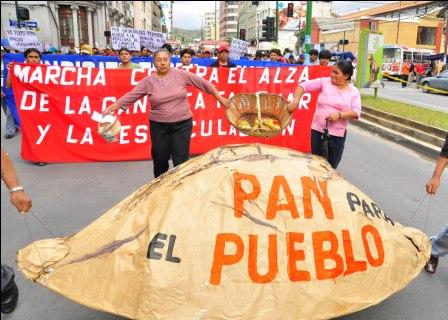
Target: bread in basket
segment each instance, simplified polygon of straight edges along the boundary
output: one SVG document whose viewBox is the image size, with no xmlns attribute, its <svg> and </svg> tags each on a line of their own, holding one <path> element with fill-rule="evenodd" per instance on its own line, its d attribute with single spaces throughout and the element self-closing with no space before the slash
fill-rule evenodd
<svg viewBox="0 0 448 320">
<path fill-rule="evenodd" d="M 226 111 L 226 115 L 231 124 L 240 131 L 251 136 L 268 137 L 272 137 L 278 134 L 288 125 L 291 120 L 291 113 L 287 110 L 288 101 L 280 95 L 265 93 L 256 93 L 252 94 L 246 93 L 242 93 L 234 96 L 230 99 L 230 106 Z"/>
</svg>

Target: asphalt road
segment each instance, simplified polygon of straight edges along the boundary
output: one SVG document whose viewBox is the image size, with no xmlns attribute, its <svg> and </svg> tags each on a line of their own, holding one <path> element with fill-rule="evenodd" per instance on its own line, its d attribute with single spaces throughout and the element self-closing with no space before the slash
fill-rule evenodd
<svg viewBox="0 0 448 320">
<path fill-rule="evenodd" d="M 152 163 L 148 161 L 133 162 L 65 164 L 53 164 L 42 167 L 21 160 L 19 147 L 20 136 L 2 142 L 3 147 L 9 152 L 23 183 L 33 200 L 33 212 L 41 218 L 49 230 L 58 235 L 75 233 L 90 223 L 119 201 L 139 187 L 152 179 Z M 354 127 L 350 127 L 344 156 L 339 171 L 350 181 L 371 197 L 392 219 L 405 224 L 425 195 L 424 186 L 434 168 L 434 162 L 424 158 L 414 152 Z M 31 243 L 24 217 L 17 214 L 9 202 L 9 194 L 2 183 L 1 192 L 1 262 L 14 266 L 16 273 L 16 280 L 20 290 L 20 298 L 17 310 L 12 314 L 1 318 L 11 320 L 45 320 L 49 319 L 66 320 L 80 319 L 87 320 L 109 320 L 122 318 L 81 306 L 37 284 L 25 279 L 15 264 L 15 251 Z M 423 272 L 404 289 L 390 297 L 378 305 L 339 319 L 348 320 L 365 320 L 392 319 L 397 320 L 446 319 L 448 288 L 448 258 L 440 260 L 438 272 L 433 276 Z M 426 231 L 430 235 L 436 233 L 448 222 L 446 204 L 448 192 L 448 174 L 444 175 L 440 192 L 431 200 L 428 221 L 425 228 L 425 220 L 428 212 L 429 198 L 425 201 L 410 225 Z M 30 214 L 26 218 L 31 229 L 32 239 L 49 238 L 48 234 Z"/>
<path fill-rule="evenodd" d="M 393 81 L 383 80 L 382 82 L 386 86 L 383 88 L 379 88 L 379 97 L 423 107 L 434 110 L 448 112 L 448 95 L 437 93 L 423 93 L 421 89 L 417 89 L 415 82 L 405 88 L 402 88 L 401 83 Z M 374 89 L 370 88 L 363 88 L 360 92 L 373 95 Z"/>
</svg>

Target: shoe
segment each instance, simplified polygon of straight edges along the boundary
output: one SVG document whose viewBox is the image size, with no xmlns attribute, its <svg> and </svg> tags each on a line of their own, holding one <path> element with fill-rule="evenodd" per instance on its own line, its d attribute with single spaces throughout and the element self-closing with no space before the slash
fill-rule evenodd
<svg viewBox="0 0 448 320">
<path fill-rule="evenodd" d="M 19 291 L 14 281 L 12 285 L 9 289 L 2 293 L 1 306 L 1 313 L 6 314 L 10 314 L 16 309 L 18 301 Z"/>
<path fill-rule="evenodd" d="M 39 166 L 45 166 L 48 164 L 44 162 L 37 162 L 36 165 Z"/>
<path fill-rule="evenodd" d="M 10 139 L 14 137 L 15 135 L 15 133 L 8 133 L 4 135 L 5 140 L 6 139 Z"/>
<path fill-rule="evenodd" d="M 432 253 L 429 260 L 427 263 L 424 268 L 428 273 L 430 273 L 434 274 L 436 271 L 438 263 L 438 259 L 440 258 L 433 256 Z"/>
</svg>

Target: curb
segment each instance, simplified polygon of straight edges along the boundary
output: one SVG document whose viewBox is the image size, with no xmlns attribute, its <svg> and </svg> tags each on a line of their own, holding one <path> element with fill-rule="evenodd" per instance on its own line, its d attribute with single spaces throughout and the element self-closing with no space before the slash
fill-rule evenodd
<svg viewBox="0 0 448 320">
<path fill-rule="evenodd" d="M 446 135 L 445 131 L 441 129 L 408 119 L 404 118 L 382 111 L 363 105 L 361 110 L 367 114 L 382 118 L 402 124 L 416 129 L 443 139 L 444 140 Z"/>
<path fill-rule="evenodd" d="M 364 120 L 352 121 L 351 124 L 379 135 L 380 136 L 405 147 L 414 151 L 420 154 L 428 157 L 432 159 L 437 159 L 440 153 L 440 149 L 428 144 L 425 144 L 415 139 L 410 139 L 404 135 L 400 134 L 396 132 L 383 127 L 377 125 L 369 121 Z"/>
<path fill-rule="evenodd" d="M 440 129 L 429 126 L 404 118 L 379 111 L 363 105 L 362 110 L 366 118 L 361 117 L 358 121 L 352 121 L 351 124 L 375 134 L 376 134 L 388 140 L 403 146 L 429 158 L 435 159 L 439 156 L 441 147 L 434 143 L 435 142 L 429 143 L 422 140 L 422 133 L 427 133 L 435 136 L 439 139 L 445 139 L 447 132 Z M 394 125 L 392 129 L 378 124 L 377 121 L 382 119 L 387 123 L 396 122 L 398 125 L 406 127 L 405 134 L 396 130 Z M 375 122 L 367 120 L 365 120 L 375 118 Z"/>
</svg>

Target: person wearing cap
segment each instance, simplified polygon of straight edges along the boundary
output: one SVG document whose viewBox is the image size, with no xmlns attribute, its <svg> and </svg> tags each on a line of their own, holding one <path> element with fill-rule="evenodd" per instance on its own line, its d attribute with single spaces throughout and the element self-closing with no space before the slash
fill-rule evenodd
<svg viewBox="0 0 448 320">
<path fill-rule="evenodd" d="M 121 48 L 119 51 L 119 58 L 121 62 L 118 66 L 117 69 L 139 69 L 142 67 L 138 64 L 134 63 L 131 62 L 132 56 L 130 50 L 126 48 Z"/>
<path fill-rule="evenodd" d="M 188 99 L 188 87 L 192 86 L 215 97 L 222 106 L 229 107 L 230 103 L 228 99 L 224 98 L 210 82 L 192 72 L 171 67 L 171 56 L 167 50 L 161 49 L 154 52 L 154 65 L 156 72 L 151 74 L 140 81 L 132 90 L 104 109 L 103 115 L 111 114 L 119 108 L 125 110 L 143 96 L 148 96 L 151 108 L 149 117 L 150 129 L 151 153 L 154 166 L 154 177 L 156 178 L 168 171 L 171 158 L 175 167 L 188 160 L 190 153 L 190 144 L 193 127 L 193 114 Z"/>
<path fill-rule="evenodd" d="M 103 56 L 115 56 L 115 54 L 111 47 L 110 46 L 106 46 L 103 52 Z"/>
<path fill-rule="evenodd" d="M 206 47 L 202 52 L 202 58 L 212 58 L 212 53 L 210 49 L 206 49 Z"/>
<path fill-rule="evenodd" d="M 298 58 L 297 63 L 299 65 L 303 65 L 305 61 L 305 56 L 304 54 L 300 54 Z"/>
<path fill-rule="evenodd" d="M 228 46 L 226 45 L 221 45 L 218 49 L 218 58 L 215 62 L 210 65 L 210 67 L 218 67 L 233 68 L 237 66 L 228 59 L 230 50 Z"/>
<path fill-rule="evenodd" d="M 89 44 L 85 44 L 81 46 L 80 51 L 80 55 L 92 55 L 93 51 L 92 45 L 91 47 Z"/>
</svg>

